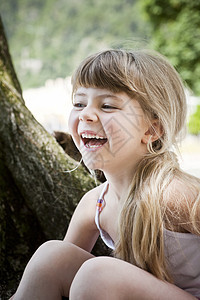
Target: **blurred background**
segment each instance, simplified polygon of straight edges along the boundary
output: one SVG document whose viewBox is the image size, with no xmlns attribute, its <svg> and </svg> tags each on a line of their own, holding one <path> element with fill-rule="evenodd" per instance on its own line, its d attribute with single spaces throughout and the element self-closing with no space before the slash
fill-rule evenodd
<svg viewBox="0 0 200 300">
<path fill-rule="evenodd" d="M 68 131 L 68 118 L 71 108 L 71 90 L 70 77 L 73 71 L 83 58 L 94 52 L 111 47 L 126 48 L 153 48 L 166 56 L 177 69 L 186 85 L 188 108 L 188 134 L 181 146 L 180 165 L 189 172 L 200 177 L 200 48 L 200 1 L 190 0 L 168 0 L 164 1 L 156 0 L 65 0 L 1 0 L 0 9 L 14 65 L 23 90 L 24 98 L 27 106 L 32 112 L 36 119 L 51 133 L 55 131 Z"/>
</svg>

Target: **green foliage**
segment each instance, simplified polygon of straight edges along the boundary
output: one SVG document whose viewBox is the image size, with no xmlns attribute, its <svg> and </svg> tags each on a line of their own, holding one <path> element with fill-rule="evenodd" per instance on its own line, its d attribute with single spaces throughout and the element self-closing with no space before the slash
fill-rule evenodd
<svg viewBox="0 0 200 300">
<path fill-rule="evenodd" d="M 92 52 L 105 48 L 115 46 L 121 46 L 125 42 L 130 41 L 137 46 L 139 40 L 142 44 L 146 37 L 148 29 L 141 20 L 138 5 L 138 0 L 65 0 L 3 0 L 1 3 L 1 11 L 9 42 L 12 55 L 16 70 L 23 88 L 34 86 L 42 85 L 46 79 L 50 78 L 65 77 L 70 75 L 80 60 Z"/>
<path fill-rule="evenodd" d="M 196 135 L 199 135 L 200 133 L 200 105 L 198 105 L 196 110 L 194 114 L 191 115 L 189 120 L 188 127 L 189 133 Z"/>
<path fill-rule="evenodd" d="M 183 78 L 196 95 L 200 95 L 200 86 L 199 82 L 200 74 L 200 19 L 199 15 L 200 9 L 200 1 L 182 0 L 170 0 L 166 1 L 158 0 L 143 0 L 142 3 L 143 8 L 146 14 L 146 17 L 150 22 L 152 26 L 152 47 L 168 57 L 178 70 Z"/>
</svg>

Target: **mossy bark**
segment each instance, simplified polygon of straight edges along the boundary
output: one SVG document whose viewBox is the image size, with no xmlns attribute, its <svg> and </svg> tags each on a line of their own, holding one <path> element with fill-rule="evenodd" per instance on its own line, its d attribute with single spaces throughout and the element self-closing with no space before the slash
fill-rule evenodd
<svg viewBox="0 0 200 300">
<path fill-rule="evenodd" d="M 0 21 L 0 190 L 1 212 L 1 290 L 1 299 L 5 299 L 15 289 L 22 272 L 27 261 L 38 246 L 47 239 L 62 239 L 66 231 L 72 214 L 76 206 L 83 194 L 95 186 L 94 180 L 82 166 L 72 173 L 67 173 L 64 171 L 73 169 L 78 163 L 65 153 L 63 149 L 59 146 L 54 137 L 47 133 L 43 127 L 36 121 L 30 112 L 26 107 L 23 99 L 20 85 L 14 70 L 1 20 Z M 94 252 L 97 256 L 106 252 L 106 248 L 100 241 L 96 247 Z"/>
</svg>

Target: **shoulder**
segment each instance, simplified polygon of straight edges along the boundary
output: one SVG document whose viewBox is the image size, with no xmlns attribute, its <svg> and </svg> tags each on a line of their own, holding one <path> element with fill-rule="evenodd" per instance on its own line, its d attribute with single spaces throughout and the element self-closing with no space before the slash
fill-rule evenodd
<svg viewBox="0 0 200 300">
<path fill-rule="evenodd" d="M 164 199 L 169 203 L 167 204 L 172 205 L 176 203 L 182 204 L 183 206 L 187 204 L 187 205 L 191 205 L 196 199 L 200 190 L 200 180 L 197 178 L 190 176 L 187 177 L 189 178 L 184 178 L 174 177 L 173 179 L 168 186 L 165 192 L 164 193 Z"/>
<path fill-rule="evenodd" d="M 89 191 L 83 196 L 79 203 L 77 207 L 78 210 L 86 210 L 86 213 L 89 214 L 90 214 L 92 210 L 93 213 L 95 209 L 96 211 L 96 206 L 97 200 L 98 200 L 100 196 L 102 191 L 104 188 L 106 184 L 105 182 L 103 183 Z"/>
<path fill-rule="evenodd" d="M 92 201 L 92 202 L 94 201 L 96 203 L 98 199 L 100 196 L 100 195 L 106 184 L 106 182 L 103 183 L 89 191 L 82 197 L 81 201 Z"/>
<path fill-rule="evenodd" d="M 200 180 L 191 176 L 181 177 L 175 177 L 168 186 L 163 195 L 163 198 L 165 206 L 165 214 L 167 219 L 167 223 L 169 223 L 179 231 L 197 233 L 192 223 L 194 221 L 198 223 L 200 216 Z"/>
<path fill-rule="evenodd" d="M 96 187 L 89 191 L 82 197 L 77 206 L 72 217 L 71 222 L 78 219 L 82 221 L 80 222 L 91 222 L 93 223 L 96 210 L 96 207 L 97 201 L 100 195 L 105 183 Z"/>
<path fill-rule="evenodd" d="M 192 184 L 191 185 L 183 179 L 176 177 L 175 176 L 168 186 L 164 194 L 166 199 L 173 202 L 173 199 L 174 197 L 180 199 L 180 196 L 182 200 L 184 198 L 187 199 L 192 199 L 195 195 L 194 196 L 195 190 Z"/>
</svg>

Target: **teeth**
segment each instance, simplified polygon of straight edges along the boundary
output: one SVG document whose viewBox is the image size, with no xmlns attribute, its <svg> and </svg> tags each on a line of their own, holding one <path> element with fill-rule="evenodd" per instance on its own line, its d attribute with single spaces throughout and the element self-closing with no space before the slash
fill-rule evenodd
<svg viewBox="0 0 200 300">
<path fill-rule="evenodd" d="M 86 147 L 89 148 L 98 148 L 100 146 L 98 145 L 90 145 L 86 144 Z"/>
<path fill-rule="evenodd" d="M 105 138 L 97 135 L 85 134 L 84 132 L 81 136 L 83 137 L 81 138 L 94 138 L 99 139 L 103 139 Z"/>
</svg>

